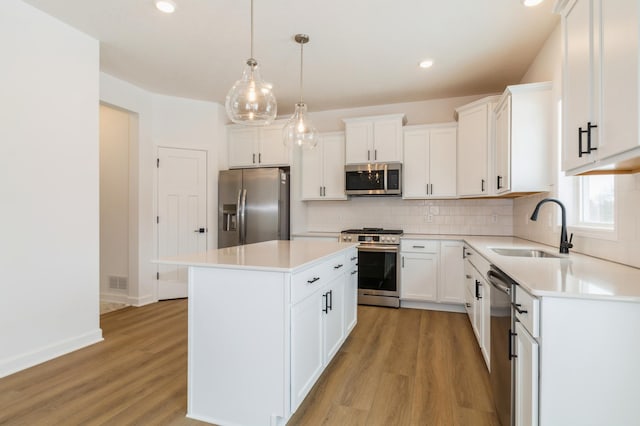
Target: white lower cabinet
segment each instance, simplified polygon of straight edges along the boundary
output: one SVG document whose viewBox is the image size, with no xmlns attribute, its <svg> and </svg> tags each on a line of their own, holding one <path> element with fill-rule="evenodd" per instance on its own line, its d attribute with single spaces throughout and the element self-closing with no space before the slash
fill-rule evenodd
<svg viewBox="0 0 640 426">
<path fill-rule="evenodd" d="M 462 241 L 443 241 L 423 239 L 406 239 L 402 238 L 400 248 L 400 296 L 404 306 L 417 308 L 442 309 L 461 311 L 461 306 L 453 307 L 444 305 L 463 305 L 465 301 L 463 276 Z"/>
<path fill-rule="evenodd" d="M 358 258 L 357 251 L 355 250 L 352 252 L 348 253 L 347 257 L 349 268 L 348 268 L 345 282 L 344 295 L 344 318 L 346 333 L 348 335 L 350 331 L 354 328 L 357 322 L 357 307 L 358 285 Z"/>
<path fill-rule="evenodd" d="M 323 299 L 319 293 L 315 293 L 302 301 L 294 305 L 291 310 L 291 357 L 292 411 L 297 408 L 322 372 L 323 368 L 323 319 L 324 315 L 322 311 Z"/>
<path fill-rule="evenodd" d="M 515 359 L 515 381 L 517 384 L 517 390 L 515 393 L 515 426 L 538 426 L 538 381 L 539 357 L 538 344 L 522 324 L 519 320 L 515 326 L 515 353 L 517 357 Z"/>
<path fill-rule="evenodd" d="M 464 275 L 465 291 L 465 307 L 469 316 L 473 331 L 476 336 L 482 354 L 488 368 L 490 368 L 490 337 L 491 333 L 490 326 L 490 286 L 485 278 L 490 264 L 474 250 L 465 245 Z"/>
<path fill-rule="evenodd" d="M 294 301 L 291 310 L 291 407 L 294 412 L 313 386 L 324 369 L 336 354 L 357 320 L 357 268 L 355 274 L 351 274 L 357 254 L 355 249 L 340 257 L 330 260 L 328 264 L 310 269 L 308 273 L 303 273 L 302 280 L 298 280 L 298 284 L 305 286 L 313 286 L 318 282 L 317 288 L 301 290 L 302 300 L 293 297 Z"/>
<path fill-rule="evenodd" d="M 438 253 L 432 253 L 402 252 L 401 257 L 401 298 L 411 300 L 430 301 L 437 302 Z"/>
</svg>

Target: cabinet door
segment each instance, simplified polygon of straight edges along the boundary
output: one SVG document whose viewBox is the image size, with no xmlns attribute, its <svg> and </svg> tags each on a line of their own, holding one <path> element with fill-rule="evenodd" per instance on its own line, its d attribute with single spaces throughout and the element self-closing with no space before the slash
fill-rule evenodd
<svg viewBox="0 0 640 426">
<path fill-rule="evenodd" d="M 323 170 L 322 174 L 323 178 L 323 199 L 342 200 L 346 199 L 345 190 L 345 137 L 343 133 L 339 134 L 323 136 L 320 142 L 323 146 Z M 307 173 L 304 168 L 302 174 Z"/>
<path fill-rule="evenodd" d="M 538 383 L 539 361 L 538 343 L 532 338 L 520 322 L 516 322 L 515 329 L 516 334 L 515 343 L 515 352 L 517 356 L 515 359 L 515 376 L 516 388 L 514 397 L 515 401 L 515 426 L 538 426 Z"/>
<path fill-rule="evenodd" d="M 457 195 L 456 174 L 456 152 L 457 132 L 456 128 L 445 128 L 441 129 L 432 129 L 430 133 L 429 164 L 429 195 L 432 197 L 454 197 Z"/>
<path fill-rule="evenodd" d="M 358 273 L 357 266 L 354 266 L 348 273 L 345 279 L 344 300 L 345 324 L 345 337 L 351 331 L 356 324 L 357 320 L 357 297 Z M 357 253 L 353 253 L 356 257 L 357 260 Z"/>
<path fill-rule="evenodd" d="M 324 336 L 324 361 L 326 365 L 337 352 L 345 337 L 344 330 L 344 274 L 338 277 L 328 284 L 323 292 Z"/>
<path fill-rule="evenodd" d="M 371 154 L 371 162 L 402 162 L 402 120 L 398 118 L 390 118 L 388 119 L 376 119 L 373 123 L 373 151 Z"/>
<path fill-rule="evenodd" d="M 465 303 L 464 291 L 464 261 L 462 255 L 463 251 L 463 243 L 459 241 L 442 241 L 440 253 L 440 278 L 438 284 L 438 302 L 462 304 Z"/>
<path fill-rule="evenodd" d="M 489 107 L 486 103 L 460 113 L 458 127 L 457 175 L 458 194 L 462 196 L 478 196 L 487 194 L 488 158 L 488 115 Z"/>
<path fill-rule="evenodd" d="M 323 366 L 323 317 L 321 292 L 316 292 L 293 306 L 291 312 L 291 365 L 292 401 L 292 412 L 300 404 L 322 372 Z"/>
<path fill-rule="evenodd" d="M 371 121 L 358 121 L 354 122 L 346 122 L 345 127 L 346 153 L 346 164 L 358 164 L 372 162 L 373 160 L 372 151 L 373 125 Z"/>
<path fill-rule="evenodd" d="M 257 151 L 258 139 L 258 129 L 245 127 L 227 127 L 228 137 L 228 155 L 229 167 L 250 167 L 258 165 L 258 155 Z"/>
<path fill-rule="evenodd" d="M 475 286 L 475 271 L 470 261 L 468 259 L 464 261 L 464 276 L 465 298 L 465 307 L 474 333 L 477 339 L 479 339 L 479 331 L 476 322 L 476 315 L 475 313 L 476 309 Z"/>
<path fill-rule="evenodd" d="M 638 1 L 622 1 L 598 0 L 601 24 L 599 28 L 601 32 L 600 50 L 596 52 L 600 64 L 601 106 L 602 115 L 599 123 L 600 137 L 597 154 L 598 158 L 602 159 L 637 147 L 640 142 L 638 135 L 638 85 L 640 76 L 638 62 L 640 32 L 639 7 Z"/>
<path fill-rule="evenodd" d="M 494 185 L 495 193 L 502 193 L 510 190 L 510 168 L 511 128 L 511 96 L 506 96 L 497 107 L 495 113 L 495 161 L 494 165 L 495 169 L 495 177 L 491 185 Z"/>
<path fill-rule="evenodd" d="M 590 11 L 592 4 L 592 0 L 576 0 L 570 8 L 565 13 L 563 19 L 563 39 L 564 43 L 563 74 L 563 170 L 568 170 L 595 161 L 597 151 L 579 156 L 578 128 L 585 129 L 589 121 L 596 125 L 598 120 L 595 114 L 595 96 L 594 78 L 592 64 L 593 54 L 592 35 L 590 23 L 592 18 Z M 586 148 L 586 135 L 583 135 L 583 148 Z M 593 144 L 597 146 L 597 138 L 593 140 Z"/>
<path fill-rule="evenodd" d="M 400 290 L 402 299 L 426 301 L 437 301 L 438 254 L 424 253 L 415 253 L 407 252 L 401 254 L 401 273 Z"/>
<path fill-rule="evenodd" d="M 259 138 L 260 144 L 258 156 L 258 162 L 260 166 L 285 166 L 290 165 L 289 150 L 284 144 L 283 133 L 282 134 L 283 124 L 277 124 L 266 127 L 259 128 Z"/>
<path fill-rule="evenodd" d="M 301 155 L 301 181 L 302 200 L 315 200 L 323 198 L 323 183 L 322 179 L 323 173 L 323 159 L 324 139 L 320 139 L 319 146 L 311 150 L 303 149 Z M 344 171 L 342 174 L 344 180 Z"/>
<path fill-rule="evenodd" d="M 403 174 L 403 198 L 426 198 L 428 190 L 428 177 L 429 173 L 428 166 L 429 138 L 429 129 L 421 129 L 419 130 L 405 130 L 404 135 L 404 151 Z"/>
<path fill-rule="evenodd" d="M 491 332 L 490 327 L 491 327 L 490 318 L 490 291 L 491 291 L 489 283 L 481 276 L 477 277 L 481 283 L 480 292 L 481 298 L 480 302 L 481 306 L 481 349 L 487 366 L 490 370 L 490 351 L 491 347 L 490 336 Z"/>
</svg>

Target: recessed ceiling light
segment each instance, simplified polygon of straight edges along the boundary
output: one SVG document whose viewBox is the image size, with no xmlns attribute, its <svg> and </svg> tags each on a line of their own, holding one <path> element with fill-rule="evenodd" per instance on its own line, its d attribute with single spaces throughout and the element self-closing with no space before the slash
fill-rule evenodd
<svg viewBox="0 0 640 426">
<path fill-rule="evenodd" d="M 539 5 L 544 0 L 522 0 L 523 5 L 527 7 L 531 7 Z"/>
<path fill-rule="evenodd" d="M 427 60 L 424 60 L 419 63 L 419 67 L 424 69 L 429 68 L 433 65 L 434 61 L 430 59 L 425 59 Z"/>
<path fill-rule="evenodd" d="M 170 0 L 155 0 L 155 5 L 157 9 L 165 13 L 169 14 L 174 12 L 176 8 L 176 5 L 174 1 Z"/>
</svg>

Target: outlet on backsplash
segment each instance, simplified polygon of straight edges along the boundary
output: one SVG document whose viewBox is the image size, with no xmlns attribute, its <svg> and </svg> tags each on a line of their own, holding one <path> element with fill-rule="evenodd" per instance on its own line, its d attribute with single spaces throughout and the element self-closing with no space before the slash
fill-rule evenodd
<svg viewBox="0 0 640 426">
<path fill-rule="evenodd" d="M 425 218 L 425 222 L 430 223 L 434 222 L 433 221 L 433 216 L 432 214 L 428 214 Z"/>
</svg>

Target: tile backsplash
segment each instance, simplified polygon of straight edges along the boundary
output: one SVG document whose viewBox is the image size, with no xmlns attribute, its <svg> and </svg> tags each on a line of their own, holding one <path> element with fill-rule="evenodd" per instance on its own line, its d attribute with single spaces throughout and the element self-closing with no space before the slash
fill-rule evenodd
<svg viewBox="0 0 640 426">
<path fill-rule="evenodd" d="M 389 229 L 403 229 L 405 233 L 445 234 L 454 235 L 505 235 L 509 236 L 513 234 L 513 201 L 509 199 L 405 200 L 392 197 L 353 197 L 347 201 L 306 201 L 307 232 L 338 232 L 344 229 L 367 227 L 383 227 Z"/>
</svg>

